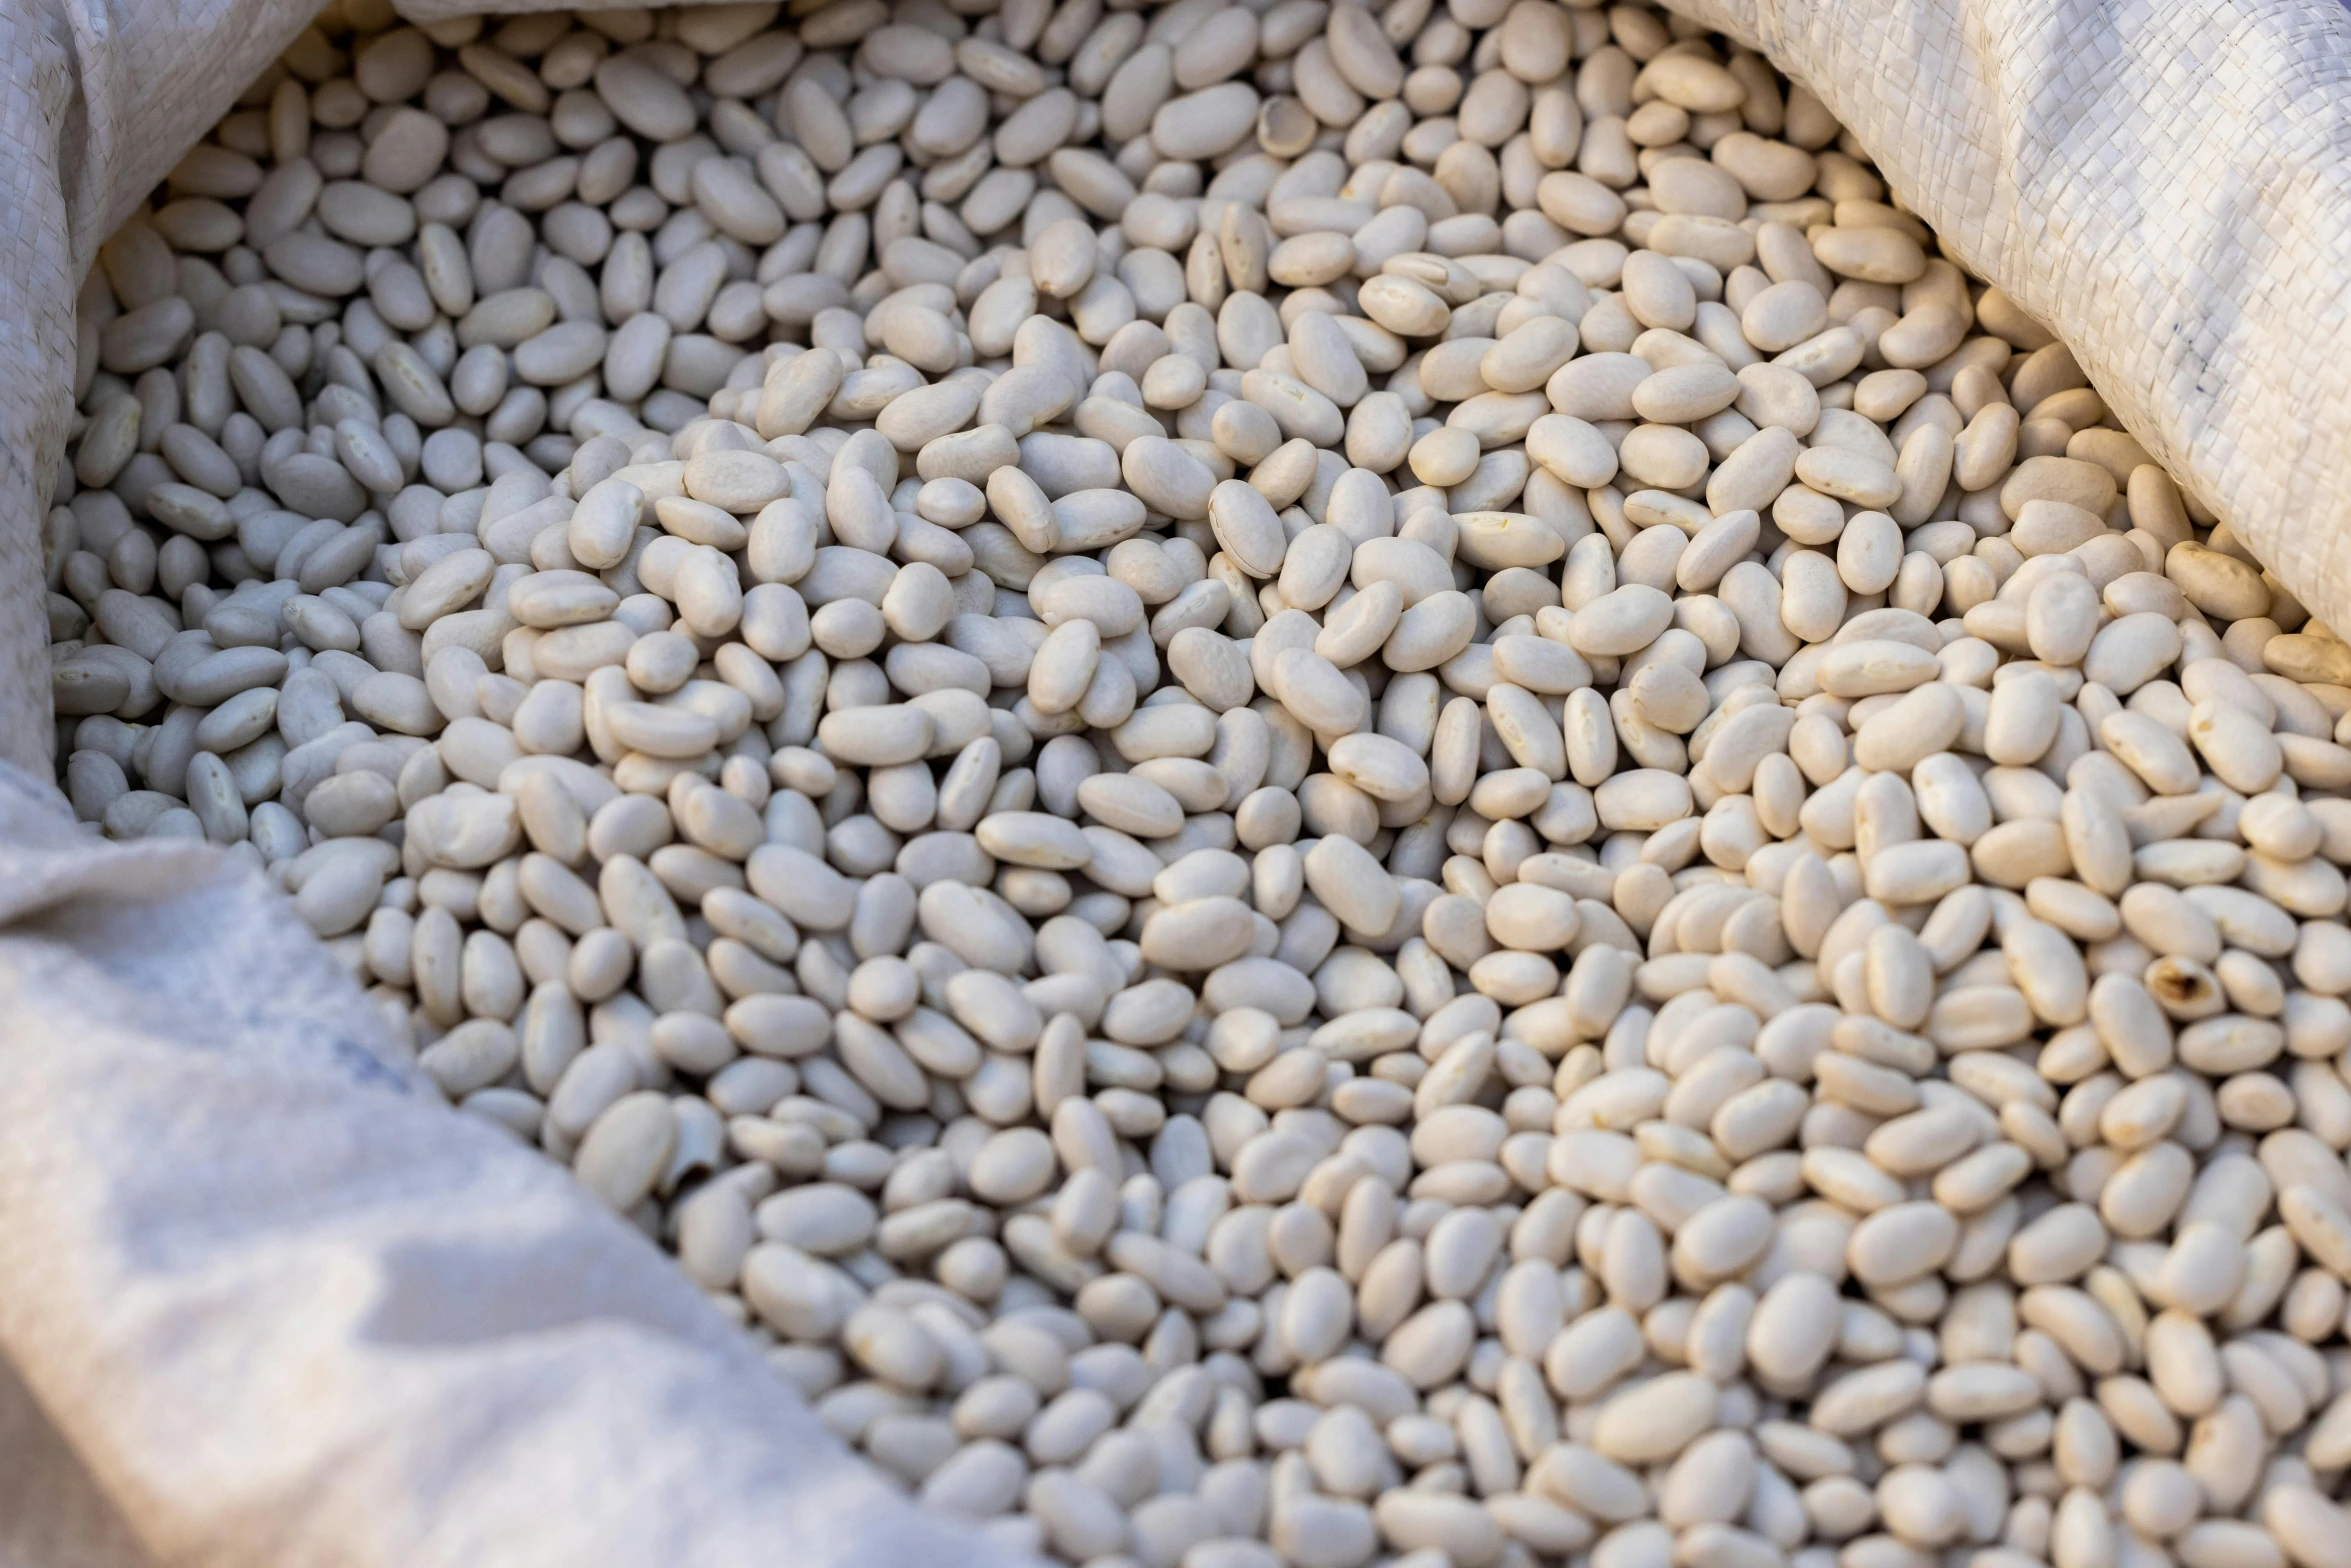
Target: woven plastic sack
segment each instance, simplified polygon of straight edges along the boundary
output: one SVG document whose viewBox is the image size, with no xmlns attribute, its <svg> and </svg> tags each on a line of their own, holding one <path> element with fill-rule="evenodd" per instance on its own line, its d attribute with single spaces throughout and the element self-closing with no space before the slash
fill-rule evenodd
<svg viewBox="0 0 2351 1568">
<path fill-rule="evenodd" d="M 70 416 L 75 294 L 99 243 L 304 22 L 301 0 L 19 0 L 0 8 L 0 201 L 12 242 L 0 264 L 0 755 L 27 771 L 0 770 L 0 1454 L 0 1568 L 200 1564 L 956 1564 L 1000 1561 L 980 1537 L 919 1515 L 855 1463 L 640 1235 L 591 1205 L 552 1164 L 443 1106 L 380 1045 L 362 998 L 283 909 L 211 851 L 181 842 L 92 847 L 45 785 L 51 741 L 37 531 Z M 2061 334 L 2130 429 L 2332 625 L 2351 617 L 2351 441 L 2347 434 L 2351 22 L 2334 0 L 2182 0 L 2122 9 L 2094 0 L 1667 0 L 1809 83 L 1962 258 Z M 414 0 L 417 19 L 484 8 L 461 0 Z"/>
<path fill-rule="evenodd" d="M 0 204 L 11 234 L 0 284 L 0 1568 L 130 1568 L 152 1564 L 372 1568 L 665 1564 L 665 1568 L 1013 1568 L 1021 1559 L 915 1507 L 848 1452 L 649 1241 L 589 1200 L 564 1171 L 486 1124 L 459 1114 L 386 1046 L 368 1004 L 281 900 L 213 850 L 187 843 L 91 844 L 48 782 L 51 736 L 38 526 L 71 418 L 76 293 L 101 241 L 307 22 L 316 5 L 290 0 L 22 0 L 0 7 Z"/>
<path fill-rule="evenodd" d="M 374 1009 L 279 898 L 221 854 L 187 840 L 91 845 L 47 786 L 0 764 L 0 1568 L 121 1568 L 150 1562 L 244 1568 L 511 1568 L 662 1564 L 664 1568 L 1015 1568 L 979 1534 L 923 1513 L 839 1445 L 743 1336 L 637 1231 L 590 1201 L 565 1170 L 479 1119 L 458 1113 L 384 1045 Z"/>
<path fill-rule="evenodd" d="M 457 1114 L 385 1045 L 367 1004 L 287 907 L 214 851 L 190 844 L 91 845 L 48 783 L 51 732 L 38 528 L 70 420 L 77 291 L 101 241 L 309 20 L 316 0 L 14 0 L 0 6 L 0 207 L 10 242 L 0 260 L 0 1568 L 126 1568 L 130 1565 L 580 1565 L 1007 1568 L 1017 1559 L 915 1508 L 847 1452 L 650 1242 L 586 1198 L 564 1171 L 485 1124 Z"/>
<path fill-rule="evenodd" d="M 2069 345 L 2103 399 L 2154 459 L 2219 516 L 2293 594 L 2331 629 L 2351 625 L 2351 116 L 2351 10 L 2333 0 L 1782 0 L 1660 0 L 1666 6 L 1754 47 L 1813 90 L 1862 143 L 1893 188 L 1969 268 L 2007 293 Z"/>
</svg>

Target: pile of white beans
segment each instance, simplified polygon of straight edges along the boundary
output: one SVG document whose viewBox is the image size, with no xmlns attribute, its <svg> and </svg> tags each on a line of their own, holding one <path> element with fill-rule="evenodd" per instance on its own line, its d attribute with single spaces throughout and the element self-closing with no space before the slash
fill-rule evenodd
<svg viewBox="0 0 2351 1568">
<path fill-rule="evenodd" d="M 1534 1568 L 2351 1568 L 2351 1354 L 2343 1341 L 2351 1250 L 2350 655 L 2115 423 L 2065 346 L 1945 258 L 1814 98 L 1751 55 L 1650 9 L 1576 1 L 844 0 L 398 24 L 385 0 L 337 0 L 107 247 L 82 296 L 77 429 L 46 534 L 62 783 L 93 834 L 209 838 L 280 885 L 454 1102 L 533 1142 L 662 1244 L 875 1466 L 1007 1543 L 1106 1568 Z"/>
</svg>

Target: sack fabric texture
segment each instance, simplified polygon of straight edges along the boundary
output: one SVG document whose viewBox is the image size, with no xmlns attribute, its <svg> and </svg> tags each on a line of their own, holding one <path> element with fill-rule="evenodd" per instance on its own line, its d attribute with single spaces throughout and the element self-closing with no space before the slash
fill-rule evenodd
<svg viewBox="0 0 2351 1568">
<path fill-rule="evenodd" d="M 305 0 L 22 0 L 0 7 L 0 206 L 12 242 L 0 267 L 0 760 L 0 894 L 0 1453 L 0 1568 L 316 1564 L 1010 1564 L 978 1534 L 923 1515 L 849 1455 L 647 1241 L 502 1132 L 452 1112 L 385 1046 L 366 1002 L 280 902 L 210 849 L 179 842 L 100 846 L 77 834 L 53 789 L 38 532 L 71 417 L 76 293 L 100 242 L 307 21 Z M 2333 0 L 1668 0 L 1676 9 L 1756 47 L 1817 92 L 1962 259 L 2058 332 L 2128 427 L 2330 625 L 2351 620 L 2351 17 Z M 410 0 L 417 20 L 483 8 L 466 0 Z"/>
<path fill-rule="evenodd" d="M 457 1112 L 386 1047 L 373 1008 L 278 896 L 216 851 L 181 840 L 92 845 L 46 785 L 0 764 L 0 1455 L 0 1568 L 115 1568 L 135 1564 L 376 1568 L 665 1564 L 667 1568 L 1011 1568 L 1016 1558 L 917 1508 L 841 1447 L 742 1335 L 638 1232 L 588 1199 L 565 1171 L 486 1122 Z"/>
</svg>

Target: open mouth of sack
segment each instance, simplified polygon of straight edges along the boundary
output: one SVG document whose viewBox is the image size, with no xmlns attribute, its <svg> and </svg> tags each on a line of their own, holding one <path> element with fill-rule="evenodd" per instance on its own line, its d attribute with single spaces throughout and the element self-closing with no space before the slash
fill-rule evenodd
<svg viewBox="0 0 2351 1568">
<path fill-rule="evenodd" d="M 281 888 L 450 1102 L 538 1147 L 656 1242 L 880 1471 L 1011 1547 L 1152 1568 L 1580 1562 L 1599 1568 L 1933 1568 L 1955 1549 L 1989 1565 L 2337 1568 L 2351 1419 L 2338 1396 L 2351 1238 L 2348 650 L 2122 428 L 2065 345 L 1947 255 L 1815 97 L 1733 43 L 1640 4 L 844 0 L 401 23 L 381 0 L 338 0 L 108 243 L 81 296 L 76 432 L 45 531 L 61 782 L 93 835 L 208 839 Z"/>
</svg>

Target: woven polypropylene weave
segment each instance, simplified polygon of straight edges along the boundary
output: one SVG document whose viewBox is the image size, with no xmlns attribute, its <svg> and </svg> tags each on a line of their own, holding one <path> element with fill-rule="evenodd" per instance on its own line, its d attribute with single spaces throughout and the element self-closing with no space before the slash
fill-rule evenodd
<svg viewBox="0 0 2351 1568">
<path fill-rule="evenodd" d="M 316 6 L 299 0 L 12 0 L 0 6 L 0 288 L 0 758 L 45 775 L 52 742 L 39 530 L 55 481 L 71 417 L 77 293 L 101 242 L 307 21 Z"/>
<path fill-rule="evenodd" d="M 1673 9 L 1746 42 L 1808 85 L 1859 138 L 1896 191 L 1972 270 L 1998 285 L 2070 345 L 2102 396 L 2149 452 L 2231 526 L 2298 598 L 2331 627 L 2351 622 L 2351 15 L 2338 0 L 1662 0 Z"/>
<path fill-rule="evenodd" d="M 645 1237 L 594 1202 L 562 1167 L 481 1119 L 455 1112 L 384 1042 L 374 1007 L 256 873 L 185 839 L 90 845 L 52 791 L 0 766 L 0 1568 L 315 1568 L 746 1568 L 1022 1568 L 984 1534 L 928 1516 L 840 1445 L 744 1336 Z"/>
</svg>

